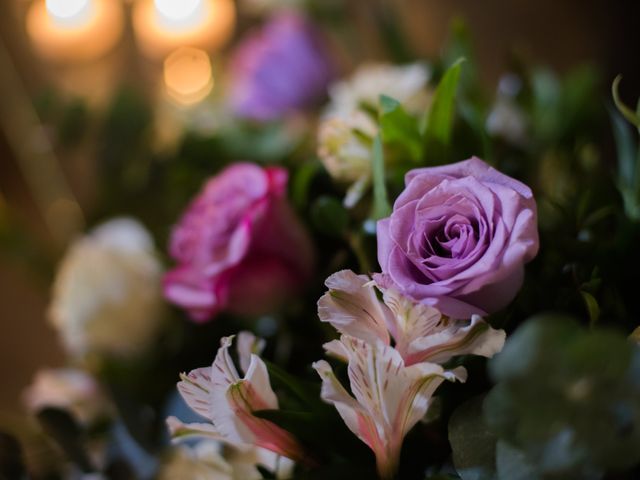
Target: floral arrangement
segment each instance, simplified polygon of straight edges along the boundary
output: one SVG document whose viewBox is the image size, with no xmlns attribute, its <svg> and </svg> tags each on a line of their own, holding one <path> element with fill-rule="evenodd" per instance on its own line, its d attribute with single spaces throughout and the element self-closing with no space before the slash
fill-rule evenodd
<svg viewBox="0 0 640 480">
<path fill-rule="evenodd" d="M 495 96 L 480 89 L 464 27 L 457 25 L 441 58 L 413 62 L 363 63 L 347 73 L 336 57 L 322 12 L 272 8 L 271 2 L 254 2 L 252 13 L 263 15 L 230 52 L 227 89 L 208 106 L 222 118 L 210 131 L 186 122 L 183 136 L 168 150 L 148 142 L 149 110 L 126 91 L 116 101 L 101 132 L 102 199 L 92 229 L 69 246 L 54 275 L 49 317 L 69 355 L 69 367 L 39 373 L 23 399 L 50 440 L 51 461 L 26 467 L 19 457 L 2 467 L 20 479 L 28 469 L 35 478 L 284 479 L 370 478 L 489 480 L 640 478 L 640 312 L 635 301 L 640 259 L 636 252 L 640 231 L 640 149 L 631 125 L 640 129 L 640 116 L 621 102 L 616 84 L 609 114 L 595 99 L 600 95 L 598 76 L 587 68 L 563 76 L 519 62 L 501 81 Z M 2 441 L 19 452 L 16 439 L 6 434 Z M 612 126 L 616 151 L 603 139 Z M 59 148 L 74 148 L 60 133 Z"/>
</svg>

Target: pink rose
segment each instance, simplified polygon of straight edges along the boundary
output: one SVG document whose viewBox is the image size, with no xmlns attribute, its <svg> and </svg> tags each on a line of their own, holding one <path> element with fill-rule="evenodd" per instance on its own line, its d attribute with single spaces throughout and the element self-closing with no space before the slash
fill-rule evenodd
<svg viewBox="0 0 640 480">
<path fill-rule="evenodd" d="M 298 290 L 310 275 L 313 261 L 313 252 L 310 239 L 290 208 L 285 198 L 288 175 L 285 169 L 274 167 L 262 168 L 250 163 L 236 163 L 208 181 L 198 196 L 194 199 L 173 231 L 170 242 L 170 254 L 179 264 L 164 277 L 164 294 L 169 301 L 186 309 L 195 322 L 205 322 L 222 309 L 243 315 L 255 315 L 269 311 L 277 306 L 284 298 Z"/>
<path fill-rule="evenodd" d="M 474 314 L 485 315 L 503 308 L 515 297 L 523 282 L 524 264 L 534 258 L 538 250 L 538 240 L 536 205 L 530 188 L 520 182 L 501 173 L 475 157 L 468 160 L 445 166 L 412 170 L 405 176 L 406 187 L 396 201 L 391 216 L 378 222 L 378 257 L 383 273 L 375 278 L 384 287 L 394 286 L 402 293 L 422 303 L 433 306 L 446 315 L 455 318 L 469 318 Z"/>
</svg>

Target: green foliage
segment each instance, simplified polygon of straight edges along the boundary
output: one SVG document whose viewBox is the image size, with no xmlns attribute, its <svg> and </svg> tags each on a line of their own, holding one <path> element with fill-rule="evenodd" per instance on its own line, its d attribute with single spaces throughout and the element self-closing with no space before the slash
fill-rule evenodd
<svg viewBox="0 0 640 480">
<path fill-rule="evenodd" d="M 610 469 L 627 469 L 640 461 L 640 349 L 616 332 L 596 329 L 586 332 L 572 320 L 562 316 L 548 315 L 530 319 L 508 339 L 503 351 L 489 362 L 490 372 L 497 385 L 488 395 L 485 404 L 486 422 L 501 440 L 509 444 L 507 450 L 517 449 L 518 462 L 530 464 L 538 476 L 524 476 L 516 478 L 589 478 Z M 503 470 L 512 471 L 505 459 L 514 462 L 514 455 L 498 450 L 498 458 L 503 457 Z M 498 478 L 514 478 L 501 474 Z M 514 470 L 525 470 L 520 466 Z"/>
<path fill-rule="evenodd" d="M 640 134 L 640 101 L 638 105 L 638 113 L 634 112 L 621 101 L 618 91 L 619 84 L 621 77 L 614 79 L 612 89 L 614 101 L 618 111 L 610 113 L 614 136 L 616 144 L 618 165 L 617 186 L 623 198 L 625 212 L 632 221 L 640 221 L 640 147 L 636 138 L 632 135 L 631 130 L 625 119 L 637 128 Z"/>
<path fill-rule="evenodd" d="M 462 480 L 494 480 L 496 476 L 495 456 L 497 438 L 488 428 L 485 423 L 482 412 L 483 397 L 475 397 L 461 405 L 453 414 L 449 422 L 449 440 L 451 444 L 453 461 L 456 471 Z"/>
<path fill-rule="evenodd" d="M 462 58 L 456 61 L 445 73 L 435 91 L 432 103 L 424 118 L 421 130 L 423 134 L 427 164 L 432 165 L 447 163 L 448 157 L 448 149 L 452 136 L 456 94 L 464 59 Z"/>
<path fill-rule="evenodd" d="M 381 95 L 380 100 L 380 106 L 379 121 L 382 138 L 385 145 L 391 145 L 407 151 L 410 157 L 414 162 L 418 162 L 422 156 L 423 143 L 420 134 L 417 119 L 407 113 L 399 102 L 385 95 Z"/>
<path fill-rule="evenodd" d="M 314 226 L 317 230 L 327 235 L 339 237 L 343 235 L 348 225 L 349 220 L 349 216 L 346 210 L 340 201 L 334 197 L 326 196 L 321 196 L 316 199 L 311 208 L 311 219 Z"/>
<path fill-rule="evenodd" d="M 385 180 L 385 161 L 382 140 L 379 134 L 374 140 L 372 165 L 373 177 L 373 189 L 374 195 L 371 215 L 371 219 L 376 220 L 390 216 L 391 208 L 388 198 Z"/>
</svg>

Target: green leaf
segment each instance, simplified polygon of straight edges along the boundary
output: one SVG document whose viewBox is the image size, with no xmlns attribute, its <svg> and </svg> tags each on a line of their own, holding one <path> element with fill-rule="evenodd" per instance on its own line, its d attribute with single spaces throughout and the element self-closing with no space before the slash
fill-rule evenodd
<svg viewBox="0 0 640 480">
<path fill-rule="evenodd" d="M 63 410 L 55 408 L 44 408 L 38 412 L 36 416 L 43 429 L 50 437 L 56 441 L 71 461 L 75 463 L 83 472 L 93 472 L 95 469 L 83 444 L 83 431 L 70 414 Z"/>
<path fill-rule="evenodd" d="M 475 397 L 458 407 L 449 421 L 449 439 L 452 449 L 453 462 L 457 472 L 462 480 L 496 480 L 495 453 L 497 439 L 493 433 L 489 431 L 482 414 L 483 397 Z"/>
<path fill-rule="evenodd" d="M 406 112 L 400 103 L 394 99 L 384 95 L 380 95 L 380 105 L 379 120 L 382 139 L 385 144 L 392 144 L 400 146 L 407 150 L 412 160 L 416 162 L 421 159 L 423 146 L 417 120 Z"/>
<path fill-rule="evenodd" d="M 427 113 L 423 122 L 422 131 L 424 139 L 425 153 L 429 164 L 440 164 L 446 160 L 442 157 L 447 155 L 452 136 L 454 115 L 455 111 L 455 99 L 461 71 L 462 65 L 464 58 L 460 58 L 446 71 L 437 88 L 434 95 L 433 101 Z"/>
<path fill-rule="evenodd" d="M 304 405 L 308 407 L 313 407 L 319 405 L 324 405 L 319 398 L 319 389 L 317 385 L 302 381 L 271 362 L 265 361 L 270 377 L 275 385 L 282 387 L 295 396 Z"/>
<path fill-rule="evenodd" d="M 337 237 L 341 237 L 347 229 L 349 221 L 349 217 L 348 213 L 340 201 L 334 197 L 326 196 L 321 196 L 315 200 L 311 208 L 311 219 L 314 226 L 317 230 L 327 235 Z"/>
<path fill-rule="evenodd" d="M 622 76 L 618 75 L 614 80 L 612 84 L 612 95 L 616 106 L 620 112 L 626 119 L 640 130 L 640 115 L 632 110 L 624 104 L 620 98 L 619 93 L 619 86 Z"/>
<path fill-rule="evenodd" d="M 599 318 L 600 314 L 600 309 L 597 301 L 593 295 L 587 291 L 581 290 L 580 293 L 585 303 L 589 316 L 591 326 L 594 326 L 597 322 Z"/>
<path fill-rule="evenodd" d="M 616 184 L 623 198 L 625 211 L 628 217 L 635 221 L 640 220 L 640 150 L 636 141 L 633 137 L 630 129 L 619 113 L 612 111 L 610 114 L 617 153 L 618 167 L 618 176 Z"/>
<path fill-rule="evenodd" d="M 311 161 L 303 164 L 294 174 L 292 184 L 292 201 L 297 210 L 302 210 L 306 207 L 308 200 L 310 187 L 314 178 L 320 169 L 320 163 L 316 161 Z"/>
<path fill-rule="evenodd" d="M 388 217 L 391 213 L 391 207 L 388 200 L 385 178 L 385 164 L 383 146 L 381 136 L 379 135 L 374 139 L 372 168 L 373 174 L 373 185 L 374 201 L 371 215 L 371 219 L 376 220 Z"/>
<path fill-rule="evenodd" d="M 604 470 L 626 470 L 640 461 L 640 384 L 637 380 L 640 367 L 640 350 L 621 333 L 595 328 L 586 330 L 570 319 L 557 315 L 546 315 L 532 318 L 524 323 L 508 340 L 502 352 L 489 361 L 489 371 L 494 381 L 498 382 L 486 397 L 484 408 L 487 424 L 499 438 L 521 451 L 545 478 L 579 479 L 594 478 Z"/>
<path fill-rule="evenodd" d="M 523 452 L 503 441 L 498 441 L 496 448 L 496 460 L 498 476 L 498 480 L 540 480 L 541 478 L 534 465 L 532 465 Z"/>
</svg>

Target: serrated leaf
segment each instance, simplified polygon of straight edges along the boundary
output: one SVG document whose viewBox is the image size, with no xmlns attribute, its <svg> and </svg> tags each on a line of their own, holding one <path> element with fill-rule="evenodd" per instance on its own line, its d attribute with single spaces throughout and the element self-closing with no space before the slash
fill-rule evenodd
<svg viewBox="0 0 640 480">
<path fill-rule="evenodd" d="M 70 414 L 63 410 L 55 408 L 44 408 L 35 415 L 43 429 L 61 448 L 70 460 L 74 463 L 84 472 L 90 472 L 95 471 L 89 456 L 83 444 L 83 431 Z"/>
<path fill-rule="evenodd" d="M 456 61 L 444 74 L 434 94 L 433 101 L 427 113 L 423 122 L 422 133 L 423 133 L 425 154 L 427 158 L 427 163 L 431 165 L 436 164 L 443 163 L 442 155 L 446 155 L 452 136 L 456 94 L 464 57 Z"/>
<path fill-rule="evenodd" d="M 384 95 L 380 95 L 380 107 L 379 120 L 382 139 L 385 144 L 394 144 L 405 148 L 409 153 L 412 160 L 417 162 L 421 159 L 423 146 L 417 120 L 406 112 L 400 103 L 394 99 Z"/>
<path fill-rule="evenodd" d="M 383 145 L 381 136 L 377 135 L 374 140 L 372 168 L 373 176 L 373 185 L 374 201 L 371 215 L 371 219 L 378 220 L 387 217 L 391 214 L 391 207 L 388 200 L 385 173 L 385 163 Z"/>
</svg>

